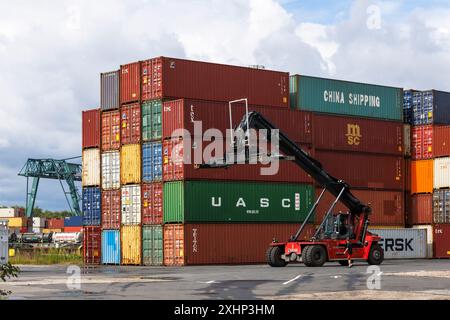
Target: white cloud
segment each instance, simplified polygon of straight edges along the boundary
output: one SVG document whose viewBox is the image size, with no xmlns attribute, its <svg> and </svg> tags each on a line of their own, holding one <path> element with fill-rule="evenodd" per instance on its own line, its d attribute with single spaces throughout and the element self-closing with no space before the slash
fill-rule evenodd
<svg viewBox="0 0 450 320">
<path fill-rule="evenodd" d="M 200 0 L 136 0 L 132 1 L 106 0 L 93 1 L 83 0 L 51 1 L 18 0 L 13 2 L 0 1 L 0 123 L 0 167 L 3 174 L 0 186 L 0 203 L 25 198 L 15 190 L 25 182 L 15 175 L 28 157 L 49 157 L 62 158 L 81 154 L 81 110 L 99 106 L 99 73 L 118 68 L 120 64 L 161 55 L 182 57 L 242 65 L 259 64 L 270 68 L 306 74 L 408 87 L 450 89 L 450 57 L 450 10 L 430 6 L 406 12 L 390 1 L 356 0 L 346 14 L 339 13 L 339 19 L 322 25 L 314 21 L 299 21 L 281 6 L 291 1 L 259 0 Z M 380 5 L 382 22 L 380 30 L 367 30 L 367 6 L 372 4 Z M 43 201 L 52 201 L 52 195 L 42 192 Z"/>
</svg>

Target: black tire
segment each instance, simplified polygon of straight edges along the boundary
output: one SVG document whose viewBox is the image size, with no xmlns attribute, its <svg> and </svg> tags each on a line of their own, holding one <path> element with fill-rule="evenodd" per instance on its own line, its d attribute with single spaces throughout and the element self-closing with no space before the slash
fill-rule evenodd
<svg viewBox="0 0 450 320">
<path fill-rule="evenodd" d="M 382 263 L 384 259 L 384 252 L 381 246 L 377 243 L 373 244 L 372 244 L 367 262 L 371 265 L 378 265 Z"/>
<path fill-rule="evenodd" d="M 281 256 L 282 256 L 283 252 L 282 248 L 278 246 L 273 246 L 275 247 L 270 247 L 267 251 L 267 260 L 268 264 L 272 267 L 284 267 L 288 264 L 287 263 Z"/>
<path fill-rule="evenodd" d="M 348 266 L 349 265 L 348 260 L 339 260 L 338 263 L 342 266 Z"/>
<path fill-rule="evenodd" d="M 308 253 L 312 246 L 304 246 L 302 250 L 302 261 L 307 267 L 311 266 L 311 261 L 309 259 L 309 255 Z"/>
<path fill-rule="evenodd" d="M 326 251 L 324 247 L 320 245 L 312 245 L 306 252 L 306 261 L 305 265 L 309 266 L 310 267 L 319 267 L 324 265 L 324 264 L 327 260 L 327 255 Z"/>
</svg>

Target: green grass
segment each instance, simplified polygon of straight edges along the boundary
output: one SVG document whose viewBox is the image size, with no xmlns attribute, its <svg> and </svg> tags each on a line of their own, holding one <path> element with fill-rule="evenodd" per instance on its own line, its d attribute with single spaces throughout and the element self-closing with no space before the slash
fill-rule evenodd
<svg viewBox="0 0 450 320">
<path fill-rule="evenodd" d="M 10 263 L 15 265 L 20 264 L 33 264 L 40 265 L 63 264 L 70 264 L 81 265 L 83 262 L 82 253 L 78 250 L 59 248 L 60 249 L 52 248 L 47 249 L 39 248 L 35 249 L 16 249 L 15 256 L 9 258 Z"/>
</svg>

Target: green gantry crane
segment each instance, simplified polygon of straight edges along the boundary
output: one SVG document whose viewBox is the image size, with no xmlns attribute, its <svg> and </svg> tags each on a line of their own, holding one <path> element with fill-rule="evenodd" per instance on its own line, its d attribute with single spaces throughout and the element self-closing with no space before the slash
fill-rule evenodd
<svg viewBox="0 0 450 320">
<path fill-rule="evenodd" d="M 75 157 L 61 160 L 49 159 L 28 159 L 26 163 L 17 175 L 27 177 L 27 182 L 26 213 L 27 217 L 32 217 L 34 207 L 40 178 L 59 180 L 72 215 L 80 216 L 81 214 L 80 206 L 79 202 L 81 197 L 74 181 L 81 181 L 82 177 L 82 169 L 80 164 L 66 162 L 66 160 L 75 159 L 81 157 Z M 63 179 L 67 184 L 70 191 L 66 191 L 63 184 Z M 31 190 L 29 188 L 29 178 L 32 178 Z M 70 195 L 71 201 L 69 201 L 68 195 Z"/>
</svg>

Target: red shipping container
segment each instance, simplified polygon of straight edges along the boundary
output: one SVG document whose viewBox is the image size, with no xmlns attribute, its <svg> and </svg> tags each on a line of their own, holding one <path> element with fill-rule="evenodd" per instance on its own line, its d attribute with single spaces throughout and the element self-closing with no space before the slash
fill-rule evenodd
<svg viewBox="0 0 450 320">
<path fill-rule="evenodd" d="M 301 224 L 188 224 L 184 225 L 178 224 L 166 224 L 164 227 L 164 264 L 169 266 L 178 265 L 226 264 L 235 264 L 266 263 L 266 252 L 274 238 L 278 241 L 287 241 L 299 228 Z M 309 240 L 315 229 L 313 225 L 307 225 L 300 237 L 301 240 Z"/>
<path fill-rule="evenodd" d="M 431 224 L 433 223 L 433 194 L 416 194 L 411 196 L 411 213 L 408 221 L 410 225 Z"/>
<path fill-rule="evenodd" d="M 437 224 L 433 226 L 434 232 L 433 240 L 434 258 L 450 258 L 450 224 Z"/>
<path fill-rule="evenodd" d="M 182 98 L 228 102 L 235 99 L 247 98 L 250 104 L 289 108 L 289 76 L 288 72 L 282 72 L 235 66 L 163 57 L 159 57 L 142 62 L 142 90 L 144 99 Z"/>
<path fill-rule="evenodd" d="M 81 232 L 83 231 L 83 227 L 81 226 L 74 226 L 72 227 L 64 227 L 63 232 Z"/>
<path fill-rule="evenodd" d="M 64 219 L 60 218 L 50 218 L 46 220 L 46 228 L 51 229 L 63 229 L 64 227 Z"/>
<path fill-rule="evenodd" d="M 412 137 L 411 140 L 411 155 L 412 159 L 417 160 L 429 159 L 433 158 L 433 125 L 426 125 L 424 126 L 416 126 L 412 127 L 411 132 Z"/>
<path fill-rule="evenodd" d="M 102 211 L 102 229 L 120 229 L 121 217 L 121 190 L 115 190 L 107 191 L 103 190 L 102 193 L 101 209 Z"/>
<path fill-rule="evenodd" d="M 197 144 L 195 148 L 192 147 L 193 143 L 189 144 L 182 139 L 163 140 L 163 181 L 196 180 L 221 180 L 226 181 L 230 180 L 237 181 L 257 181 L 280 182 L 309 183 L 313 182 L 306 172 L 299 167 L 292 161 L 283 160 L 278 162 L 278 167 L 274 164 L 265 165 L 261 164 L 239 164 L 231 166 L 227 168 L 201 169 L 195 168 L 196 157 L 194 153 L 199 151 L 199 158 L 204 158 L 202 162 L 206 163 L 210 160 L 210 156 L 203 155 L 203 151 L 207 143 Z M 191 155 L 191 164 L 183 164 L 183 159 L 186 148 L 192 150 Z M 267 174 L 263 175 L 261 170 L 267 171 L 270 167 L 277 173 L 273 175 Z M 308 152 L 312 152 L 311 147 L 303 145 L 302 149 Z M 213 152 L 212 157 L 223 157 L 223 153 L 218 155 Z M 221 143 L 226 144 L 222 141 Z"/>
<path fill-rule="evenodd" d="M 344 180 L 353 188 L 387 189 L 394 190 L 404 190 L 404 178 L 403 174 L 404 168 L 404 158 L 400 156 L 352 153 L 336 152 L 331 151 L 315 150 L 315 158 L 322 163 L 324 170 L 336 178 Z"/>
<path fill-rule="evenodd" d="M 369 217 L 371 226 L 404 226 L 405 224 L 404 208 L 403 203 L 403 193 L 398 191 L 353 190 L 352 188 L 351 193 L 362 202 L 366 204 L 369 204 L 372 209 L 372 213 Z M 317 225 L 321 223 L 325 215 L 335 198 L 328 192 L 325 193 L 316 210 L 315 220 Z M 340 202 L 338 202 L 333 212 L 348 212 L 348 209 Z M 316 200 L 322 190 L 320 189 L 316 189 Z"/>
<path fill-rule="evenodd" d="M 125 104 L 140 101 L 140 92 L 141 88 L 140 81 L 141 63 L 139 62 L 132 63 L 120 66 L 120 103 Z"/>
<path fill-rule="evenodd" d="M 141 108 L 139 104 L 134 104 L 127 106 L 122 106 L 121 113 L 121 144 L 136 144 L 140 143 L 141 139 Z"/>
<path fill-rule="evenodd" d="M 445 157 L 450 156 L 450 126 L 434 126 L 433 131 L 433 149 L 434 157 Z"/>
<path fill-rule="evenodd" d="M 180 99 L 164 102 L 163 105 L 163 138 L 171 138 L 175 130 L 185 129 L 189 132 L 191 136 L 202 136 L 206 130 L 212 128 L 220 130 L 224 138 L 226 138 L 226 130 L 230 128 L 229 104 L 225 102 Z M 279 129 L 292 140 L 304 143 L 312 143 L 312 113 L 303 111 L 276 108 L 272 107 L 248 105 L 249 112 L 254 111 L 259 112 L 271 122 L 275 127 Z M 245 114 L 245 104 L 233 104 L 231 109 L 232 115 L 233 128 L 239 124 Z M 194 130 L 194 121 L 201 122 L 202 130 L 197 134 Z M 180 133 L 174 136 L 181 136 Z"/>
<path fill-rule="evenodd" d="M 145 224 L 152 225 L 163 224 L 163 183 L 151 183 L 149 184 L 142 184 L 141 194 L 142 196 L 142 223 Z"/>
<path fill-rule="evenodd" d="M 97 226 L 84 226 L 83 229 L 83 258 L 85 264 L 100 264 L 101 254 L 101 227 Z"/>
<path fill-rule="evenodd" d="M 112 150 L 116 150 L 120 148 L 120 134 L 121 130 L 120 119 L 121 119 L 119 111 L 112 111 L 108 112 L 103 112 L 101 117 L 102 119 L 102 150 L 105 151 Z"/>
<path fill-rule="evenodd" d="M 82 111 L 82 148 L 100 147 L 100 109 L 91 109 L 93 110 Z"/>
<path fill-rule="evenodd" d="M 379 120 L 375 119 L 364 119 L 360 118 L 319 114 L 313 114 L 313 144 L 315 149 L 349 151 L 373 153 L 400 155 L 404 153 L 403 146 L 403 123 L 399 122 Z"/>
</svg>

